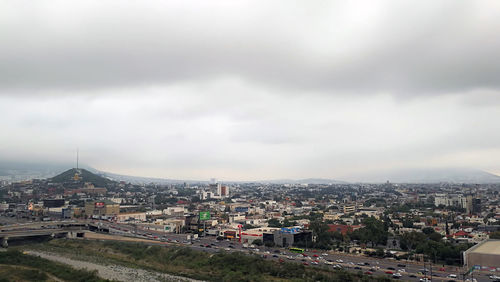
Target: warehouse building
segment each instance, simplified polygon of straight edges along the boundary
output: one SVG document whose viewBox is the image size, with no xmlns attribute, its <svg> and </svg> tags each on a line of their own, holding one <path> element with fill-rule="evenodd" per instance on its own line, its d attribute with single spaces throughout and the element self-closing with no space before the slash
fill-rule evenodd
<svg viewBox="0 0 500 282">
<path fill-rule="evenodd" d="M 472 268 L 472 267 L 484 269 L 494 269 L 500 268 L 500 240 L 486 240 L 472 247 L 463 253 L 464 259 L 464 266 L 468 269 Z"/>
</svg>

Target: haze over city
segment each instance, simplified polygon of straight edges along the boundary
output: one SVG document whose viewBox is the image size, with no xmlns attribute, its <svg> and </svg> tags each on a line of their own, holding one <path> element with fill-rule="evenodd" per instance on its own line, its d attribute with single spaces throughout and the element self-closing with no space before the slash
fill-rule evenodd
<svg viewBox="0 0 500 282">
<path fill-rule="evenodd" d="M 0 118 L 2 125 L 0 136 L 0 160 L 5 162 L 74 163 L 76 148 L 80 148 L 81 162 L 99 170 L 130 175 L 184 179 L 203 179 L 252 180 L 317 177 L 350 180 L 363 180 L 361 175 L 396 169 L 427 168 L 472 168 L 500 174 L 500 51 L 500 3 L 496 1 L 319 1 L 276 1 L 257 4 L 253 1 L 181 2 L 133 1 L 128 2 L 96 1 L 3 1 L 0 6 Z"/>
</svg>

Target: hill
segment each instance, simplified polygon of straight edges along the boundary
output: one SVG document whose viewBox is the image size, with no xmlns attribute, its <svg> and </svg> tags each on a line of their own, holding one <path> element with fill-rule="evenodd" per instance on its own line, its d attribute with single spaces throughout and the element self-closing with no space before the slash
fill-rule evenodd
<svg viewBox="0 0 500 282">
<path fill-rule="evenodd" d="M 57 183 L 72 182 L 74 175 L 78 172 L 83 182 L 91 182 L 94 186 L 99 187 L 105 187 L 109 184 L 113 182 L 112 180 L 106 178 L 99 175 L 93 173 L 85 169 L 79 169 L 73 168 L 51 178 L 50 179 L 51 182 Z"/>
<path fill-rule="evenodd" d="M 443 182 L 454 183 L 472 183 L 476 184 L 495 183 L 500 183 L 500 176 L 480 170 L 463 168 L 451 168 L 429 169 L 424 169 L 407 169 L 386 171 L 363 175 L 357 177 L 361 178 L 361 182 L 368 182 L 379 183 L 389 181 L 395 183 L 439 183 Z"/>
</svg>

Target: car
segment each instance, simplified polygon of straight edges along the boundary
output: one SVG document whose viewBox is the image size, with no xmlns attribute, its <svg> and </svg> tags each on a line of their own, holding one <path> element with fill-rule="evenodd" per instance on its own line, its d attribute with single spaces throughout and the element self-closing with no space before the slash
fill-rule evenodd
<svg viewBox="0 0 500 282">
<path fill-rule="evenodd" d="M 393 267 L 387 267 L 388 270 L 395 270 L 395 268 Z"/>
<path fill-rule="evenodd" d="M 371 264 L 367 262 L 364 262 L 365 263 L 363 264 L 367 266 Z"/>
<path fill-rule="evenodd" d="M 407 271 L 404 269 L 399 269 L 398 272 L 402 272 L 405 273 Z"/>
<path fill-rule="evenodd" d="M 431 282 L 431 280 L 427 278 L 422 278 L 418 281 L 423 282 Z"/>
<path fill-rule="evenodd" d="M 357 265 L 364 266 L 364 263 L 362 262 L 358 263 L 357 264 Z"/>
<path fill-rule="evenodd" d="M 390 275 L 395 274 L 391 271 L 385 271 L 386 274 L 392 274 Z"/>
<path fill-rule="evenodd" d="M 366 271 L 365 273 L 364 271 L 364 274 L 371 275 L 374 273 L 370 271 Z"/>
<path fill-rule="evenodd" d="M 266 254 L 270 254 L 270 252 L 269 251 L 265 251 Z"/>
<path fill-rule="evenodd" d="M 283 263 L 284 261 L 281 257 L 279 260 L 280 263 Z"/>
<path fill-rule="evenodd" d="M 425 273 L 429 272 L 429 270 L 425 268 L 418 270 L 423 273 Z"/>
<path fill-rule="evenodd" d="M 418 277 L 414 274 L 410 274 L 409 277 L 414 278 Z"/>
<path fill-rule="evenodd" d="M 397 278 L 396 279 L 401 277 L 403 276 L 399 273 L 394 273 L 393 276 L 393 278 Z"/>
<path fill-rule="evenodd" d="M 316 257 L 320 257 L 316 254 L 314 254 L 313 257 L 318 258 Z"/>
<path fill-rule="evenodd" d="M 328 254 L 327 253 L 323 253 L 322 256 L 328 256 Z"/>
<path fill-rule="evenodd" d="M 274 254 L 275 253 L 279 254 L 280 252 L 280 250 L 274 250 Z"/>
<path fill-rule="evenodd" d="M 333 262 L 331 261 L 327 261 L 329 260 L 325 261 L 325 264 L 329 265 L 333 265 Z"/>
<path fill-rule="evenodd" d="M 312 261 L 311 263 L 315 265 L 316 265 L 320 264 L 316 261 Z"/>
<path fill-rule="evenodd" d="M 233 248 L 234 250 L 234 246 L 232 245 L 227 246 L 230 248 Z"/>
<path fill-rule="evenodd" d="M 273 255 L 272 256 L 272 257 L 277 258 L 279 256 L 275 254 Z"/>
<path fill-rule="evenodd" d="M 305 266 L 310 265 L 306 262 L 303 262 L 303 265 L 307 265 Z"/>
<path fill-rule="evenodd" d="M 226 251 L 230 251 L 230 248 L 225 248 Z"/>
<path fill-rule="evenodd" d="M 399 264 L 396 266 L 400 267 L 404 267 L 403 268 L 407 266 L 404 264 Z"/>
<path fill-rule="evenodd" d="M 342 269 L 342 266 L 338 264 L 334 265 L 333 267 L 338 269 Z"/>
<path fill-rule="evenodd" d="M 361 269 L 359 266 L 357 266 L 355 267 L 353 268 L 359 270 Z"/>
<path fill-rule="evenodd" d="M 302 255 L 303 257 L 307 257 L 308 255 L 304 253 Z"/>
<path fill-rule="evenodd" d="M 500 280 L 500 276 L 494 275 L 490 275 L 489 278 L 493 280 Z"/>
<path fill-rule="evenodd" d="M 341 259 L 337 259 L 336 262 L 341 263 L 343 263 L 343 260 Z"/>
</svg>

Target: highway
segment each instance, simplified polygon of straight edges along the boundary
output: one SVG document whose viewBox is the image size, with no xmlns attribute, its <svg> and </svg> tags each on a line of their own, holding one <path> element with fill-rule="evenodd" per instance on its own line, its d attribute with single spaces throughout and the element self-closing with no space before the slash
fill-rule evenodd
<svg viewBox="0 0 500 282">
<path fill-rule="evenodd" d="M 361 271 L 369 275 L 385 275 L 389 277 L 410 281 L 418 281 L 423 278 L 431 279 L 431 271 L 429 263 L 426 263 L 426 267 L 421 263 L 416 263 L 412 261 L 397 261 L 393 259 L 382 259 L 366 257 L 366 256 L 334 252 L 329 251 L 311 250 L 306 251 L 303 255 L 291 252 L 285 248 L 269 248 L 264 246 L 252 248 L 245 248 L 239 242 L 225 240 L 219 241 L 212 237 L 201 237 L 193 241 L 187 241 L 187 234 L 178 234 L 158 232 L 137 227 L 137 237 L 159 241 L 165 241 L 170 244 L 186 246 L 199 250 L 207 252 L 217 252 L 223 250 L 230 252 L 238 251 L 246 253 L 256 254 L 271 260 L 279 260 L 306 264 L 311 267 L 327 267 L 332 268 L 337 267 L 354 272 Z M 432 264 L 432 281 L 462 281 L 461 268 L 454 266 L 445 266 Z M 130 236 L 134 236 L 135 226 L 105 222 L 101 222 L 102 227 L 109 228 L 111 234 Z M 476 272 L 473 277 L 478 281 L 493 281 L 487 277 L 493 274 Z M 402 277 L 394 277 L 393 273 L 399 273 Z M 450 275 L 456 275 L 457 278 L 451 278 Z"/>
<path fill-rule="evenodd" d="M 308 250 L 303 254 L 292 253 L 287 248 L 271 248 L 263 247 L 246 248 L 236 241 L 223 240 L 219 241 L 212 237 L 203 237 L 193 240 L 187 240 L 187 234 L 181 234 L 167 233 L 144 229 L 140 227 L 127 224 L 112 223 L 105 221 L 92 220 L 87 221 L 40 222 L 29 224 L 19 224 L 0 227 L 0 234 L 4 233 L 8 237 L 29 232 L 35 232 L 39 235 L 63 231 L 59 226 L 73 224 L 77 226 L 87 225 L 96 226 L 109 232 L 109 234 L 150 240 L 150 244 L 172 245 L 183 246 L 206 252 L 218 252 L 223 250 L 229 252 L 239 251 L 249 254 L 255 254 L 271 260 L 301 263 L 310 267 L 340 268 L 356 272 L 360 271 L 369 275 L 385 275 L 392 278 L 397 278 L 407 281 L 418 281 L 423 278 L 431 278 L 431 270 L 428 262 L 425 270 L 422 263 L 417 263 L 410 261 L 398 261 L 391 259 L 379 259 L 358 255 L 334 252 L 330 251 Z M 445 266 L 432 264 L 432 281 L 463 281 L 460 274 L 461 268 L 454 266 Z M 487 277 L 495 273 L 474 272 L 474 278 L 478 281 L 493 281 Z M 393 273 L 399 273 L 400 277 L 395 277 Z M 458 276 L 452 279 L 449 274 Z"/>
</svg>

